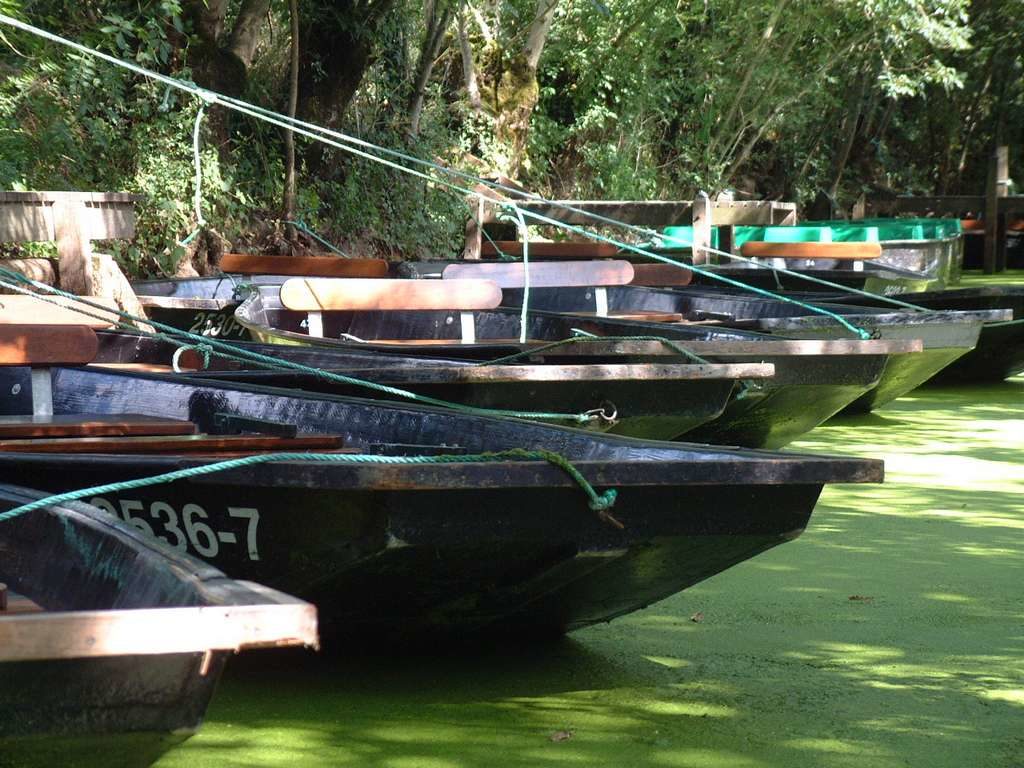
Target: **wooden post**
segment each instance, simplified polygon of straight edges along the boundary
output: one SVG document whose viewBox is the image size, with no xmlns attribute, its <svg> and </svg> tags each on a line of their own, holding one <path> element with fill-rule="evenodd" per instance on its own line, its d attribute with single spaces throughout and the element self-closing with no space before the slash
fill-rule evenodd
<svg viewBox="0 0 1024 768">
<path fill-rule="evenodd" d="M 867 204 L 865 195 L 862 193 L 857 199 L 854 204 L 851 211 L 851 220 L 861 220 L 866 218 L 866 208 Z"/>
<path fill-rule="evenodd" d="M 697 265 L 709 263 L 709 254 L 707 250 L 711 245 L 712 221 L 712 207 L 710 199 L 706 192 L 700 191 L 693 202 L 692 217 L 693 243 L 692 242 L 693 263 Z"/>
<path fill-rule="evenodd" d="M 995 148 L 989 163 L 984 213 L 985 231 L 984 254 L 983 266 L 985 274 L 992 274 L 998 271 L 1004 271 L 1006 267 L 1005 222 L 999 210 L 999 198 L 1007 196 L 1009 180 L 1008 159 L 1008 149 L 1005 145 Z"/>
<path fill-rule="evenodd" d="M 718 230 L 719 235 L 718 240 L 718 249 L 730 253 L 734 253 L 734 225 L 719 225 Z"/>
<path fill-rule="evenodd" d="M 477 260 L 481 259 L 482 237 L 482 232 L 485 204 L 483 199 L 478 197 L 470 197 L 467 201 L 471 210 L 475 207 L 477 215 L 469 217 L 466 226 L 466 241 L 463 256 L 465 260 Z"/>
<path fill-rule="evenodd" d="M 75 195 L 61 195 L 56 197 L 53 204 L 54 238 L 56 242 L 59 256 L 60 289 L 80 295 L 92 295 L 92 272 L 91 245 L 82 225 L 82 211 L 85 203 Z"/>
</svg>

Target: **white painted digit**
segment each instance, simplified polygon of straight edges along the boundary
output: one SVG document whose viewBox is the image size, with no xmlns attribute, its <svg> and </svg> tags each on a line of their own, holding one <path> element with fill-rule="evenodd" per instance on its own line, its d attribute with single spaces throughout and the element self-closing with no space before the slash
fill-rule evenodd
<svg viewBox="0 0 1024 768">
<path fill-rule="evenodd" d="M 260 559 L 258 551 L 257 540 L 257 532 L 259 521 L 259 510 L 255 508 L 228 507 L 228 515 L 233 518 L 242 518 L 248 520 L 247 533 L 246 537 L 249 557 L 251 561 L 256 561 Z"/>
<path fill-rule="evenodd" d="M 208 518 L 207 512 L 201 507 L 195 504 L 186 504 L 182 510 L 182 518 L 187 536 L 195 549 L 202 557 L 216 557 L 219 548 L 218 541 L 214 532 L 206 523 L 193 521 L 193 515 L 204 519 Z M 206 539 L 204 544 L 200 539 Z"/>
<path fill-rule="evenodd" d="M 119 500 L 121 515 L 126 522 L 135 527 L 142 532 L 152 536 L 154 535 L 153 529 L 146 521 L 136 517 L 133 517 L 132 513 L 143 512 L 144 506 L 141 501 L 133 500 Z"/>
<path fill-rule="evenodd" d="M 202 328 L 206 319 L 206 312 L 198 312 L 193 319 L 193 323 L 189 329 L 189 333 L 202 333 Z"/>
<path fill-rule="evenodd" d="M 159 520 L 159 516 L 163 515 L 165 519 L 162 524 L 166 533 L 173 535 L 175 540 L 173 542 L 163 536 L 157 537 L 170 545 L 183 552 L 187 550 L 187 543 L 186 538 L 178 525 L 177 513 L 173 507 L 164 502 L 156 501 L 151 504 L 149 512 L 150 516 Z"/>
<path fill-rule="evenodd" d="M 115 517 L 119 517 L 119 514 L 116 508 L 107 500 L 101 497 L 93 497 L 88 503 Z"/>
</svg>

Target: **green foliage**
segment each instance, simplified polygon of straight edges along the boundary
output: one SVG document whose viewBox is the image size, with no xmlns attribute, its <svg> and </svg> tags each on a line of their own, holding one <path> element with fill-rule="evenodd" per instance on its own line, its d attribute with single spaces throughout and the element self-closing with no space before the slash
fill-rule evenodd
<svg viewBox="0 0 1024 768">
<path fill-rule="evenodd" d="M 736 187 L 753 195 L 806 199 L 832 186 L 849 199 L 865 190 L 974 192 L 983 177 L 985 154 L 994 141 L 1024 144 L 1024 0 L 602 0 L 560 0 L 537 73 L 537 93 L 520 180 L 539 192 L 557 197 L 672 198 Z M 121 260 L 135 274 L 172 270 L 184 251 L 175 244 L 195 228 L 191 134 L 198 102 L 107 65 L 11 31 L 0 42 L 0 184 L 3 188 L 121 190 L 144 194 L 136 240 L 122 249 Z M 361 84 L 332 126 L 376 143 L 459 164 L 470 154 L 495 169 L 506 151 L 496 126 L 527 31 L 539 8 L 537 0 L 460 3 L 481 86 L 481 110 L 467 100 L 458 36 L 453 22 L 428 83 L 419 134 L 408 137 L 408 107 L 426 21 L 423 4 L 396 0 L 395 10 L 373 25 L 372 51 Z M 298 211 L 312 228 L 348 251 L 450 258 L 460 250 L 466 209 L 458 194 L 331 148 L 313 149 L 310 140 L 298 136 Z M 0 0 L 0 12 L 18 15 L 83 43 L 187 81 L 210 71 L 192 21 L 210 8 L 201 0 L 114 0 L 102 3 Z M 203 212 L 210 225 L 230 239 L 258 247 L 267 232 L 280 232 L 284 168 L 281 129 L 212 106 L 202 131 Z M 249 63 L 226 49 L 242 2 L 230 0 L 219 45 L 247 100 L 282 111 L 287 101 L 289 58 L 288 3 L 273 1 Z M 361 40 L 357 4 L 344 8 L 308 0 L 299 12 L 325 26 L 357 23 L 349 39 Z M 532 99 L 532 81 L 521 83 Z"/>
</svg>

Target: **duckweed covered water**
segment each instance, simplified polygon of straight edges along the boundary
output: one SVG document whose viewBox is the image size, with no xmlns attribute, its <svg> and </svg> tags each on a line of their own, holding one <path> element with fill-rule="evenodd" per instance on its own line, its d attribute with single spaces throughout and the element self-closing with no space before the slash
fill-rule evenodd
<svg viewBox="0 0 1024 768">
<path fill-rule="evenodd" d="M 1024 766 L 1024 378 L 998 385 L 955 389 L 922 389 L 873 415 L 835 421 L 817 430 L 793 449 L 883 457 L 888 465 L 886 485 L 827 488 L 805 536 L 628 618 L 584 631 L 556 645 L 529 649 L 480 648 L 479 653 L 439 656 L 434 648 L 409 648 L 407 657 L 332 659 L 251 654 L 232 663 L 201 733 L 161 762 L 162 768 L 365 766 L 385 768 L 470 768 L 478 766 L 830 767 Z"/>
</svg>

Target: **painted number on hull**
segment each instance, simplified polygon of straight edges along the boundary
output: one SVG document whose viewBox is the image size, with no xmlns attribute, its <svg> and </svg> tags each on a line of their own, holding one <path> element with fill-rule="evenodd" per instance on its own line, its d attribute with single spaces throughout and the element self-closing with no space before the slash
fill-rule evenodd
<svg viewBox="0 0 1024 768">
<path fill-rule="evenodd" d="M 227 507 L 228 516 L 243 523 L 245 532 L 226 530 L 216 531 L 206 522 L 210 516 L 201 506 L 191 503 L 184 504 L 179 511 L 164 501 L 149 502 L 148 510 L 143 500 L 118 499 L 116 504 L 102 497 L 93 497 L 89 503 L 116 517 L 120 518 L 144 533 L 154 536 L 183 552 L 190 548 L 202 557 L 209 559 L 219 556 L 221 545 L 237 545 L 243 537 L 249 560 L 259 561 L 257 534 L 260 516 L 258 509 L 247 507 Z"/>
<path fill-rule="evenodd" d="M 227 338 L 232 336 L 241 337 L 245 336 L 245 330 L 235 319 L 232 315 L 225 315 L 218 312 L 198 312 L 194 317 L 188 332 L 206 336 Z"/>
</svg>

